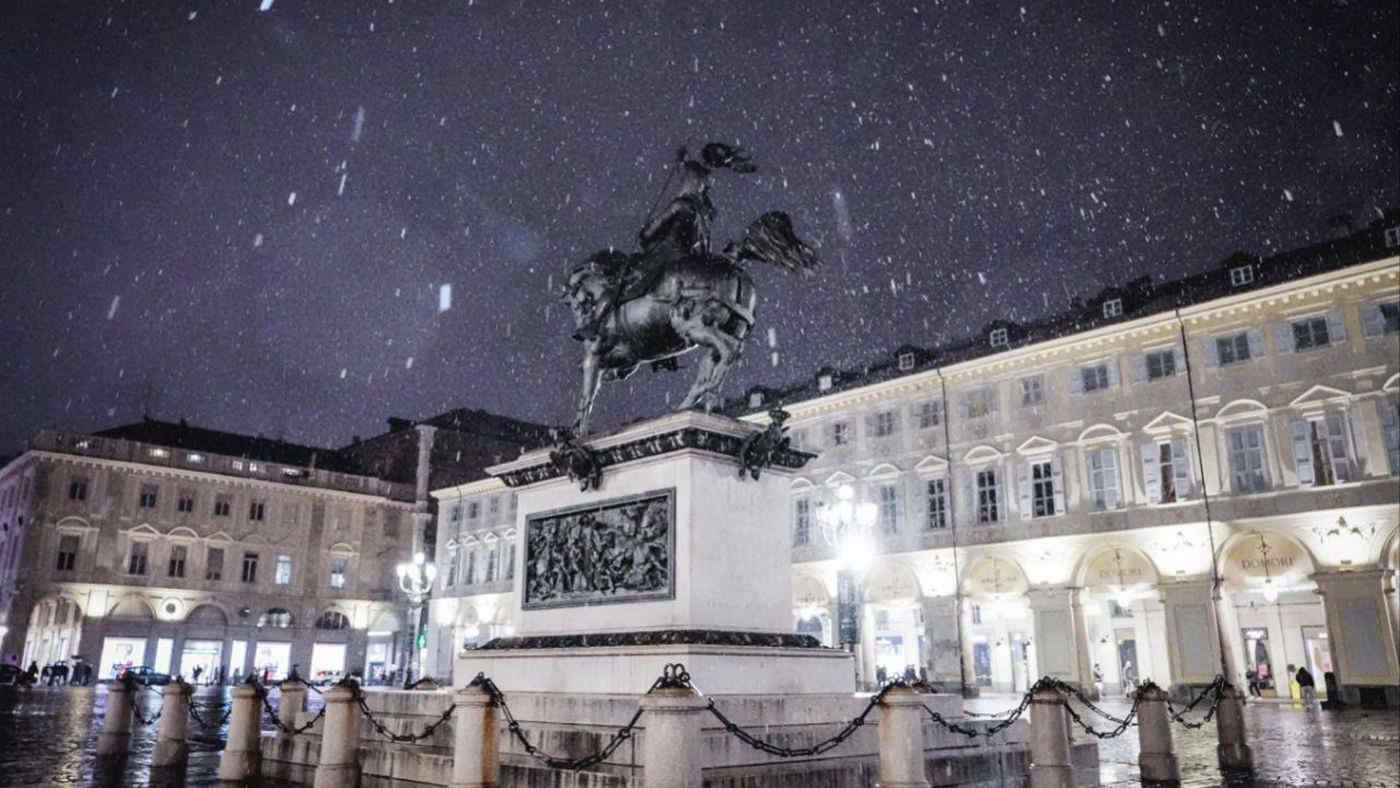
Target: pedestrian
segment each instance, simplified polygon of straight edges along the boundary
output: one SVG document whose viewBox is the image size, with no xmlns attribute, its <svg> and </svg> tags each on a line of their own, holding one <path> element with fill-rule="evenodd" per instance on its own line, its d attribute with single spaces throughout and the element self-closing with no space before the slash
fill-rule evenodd
<svg viewBox="0 0 1400 788">
<path fill-rule="evenodd" d="M 1250 696 L 1261 697 L 1258 674 L 1253 668 L 1247 670 L 1245 675 Z"/>
<path fill-rule="evenodd" d="M 1097 696 L 1101 697 L 1103 693 L 1104 681 L 1104 677 L 1102 668 L 1100 664 L 1096 662 L 1092 667 L 1092 676 L 1094 689 Z"/>
<path fill-rule="evenodd" d="M 1305 666 L 1299 668 L 1296 674 L 1296 679 L 1301 691 L 1304 708 L 1312 711 L 1316 706 L 1315 681 L 1310 673 Z"/>
<path fill-rule="evenodd" d="M 35 659 L 35 661 L 31 661 L 31 664 L 26 672 L 29 678 L 29 683 L 31 684 L 35 683 L 40 676 L 40 670 Z"/>
<path fill-rule="evenodd" d="M 202 665 L 196 665 L 192 672 L 193 683 L 197 685 L 200 683 L 200 678 L 204 669 Z"/>
</svg>

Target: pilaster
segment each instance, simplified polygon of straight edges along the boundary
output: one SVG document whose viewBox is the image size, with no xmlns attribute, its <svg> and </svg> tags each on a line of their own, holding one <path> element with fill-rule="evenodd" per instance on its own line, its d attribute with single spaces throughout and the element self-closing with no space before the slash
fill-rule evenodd
<svg viewBox="0 0 1400 788">
<path fill-rule="evenodd" d="M 1034 589 L 1027 593 L 1034 623 L 1038 676 L 1051 676 L 1077 685 L 1086 692 L 1093 692 L 1087 633 L 1080 596 L 1080 588 L 1053 588 L 1049 589 Z"/>
<path fill-rule="evenodd" d="M 1323 599 L 1335 676 L 1347 704 L 1359 704 L 1365 698 L 1373 704 L 1384 698 L 1387 707 L 1400 706 L 1400 667 L 1397 663 L 1396 636 L 1392 619 L 1388 612 L 1385 591 L 1386 571 L 1376 566 L 1367 569 L 1339 572 L 1320 572 L 1312 576 Z M 1325 677 L 1316 677 L 1320 684 Z"/>
<path fill-rule="evenodd" d="M 1161 601 L 1165 609 L 1167 656 L 1170 673 L 1169 680 L 1172 687 L 1208 685 L 1221 670 L 1221 654 L 1217 611 L 1212 599 L 1211 583 L 1207 578 L 1190 581 L 1164 583 L 1158 587 Z"/>
</svg>

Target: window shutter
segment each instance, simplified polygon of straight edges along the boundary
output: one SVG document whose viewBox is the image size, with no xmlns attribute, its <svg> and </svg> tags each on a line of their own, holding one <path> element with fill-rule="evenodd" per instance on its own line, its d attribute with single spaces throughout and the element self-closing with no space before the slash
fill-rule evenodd
<svg viewBox="0 0 1400 788">
<path fill-rule="evenodd" d="M 1118 364 L 1116 357 L 1106 360 L 1105 364 L 1109 388 L 1117 388 L 1120 384 Z"/>
<path fill-rule="evenodd" d="M 1156 443 L 1152 442 L 1142 443 L 1140 449 L 1143 474 L 1148 503 L 1153 505 L 1161 502 L 1161 482 L 1159 472 L 1158 449 Z"/>
<path fill-rule="evenodd" d="M 965 421 L 971 418 L 971 392 L 963 392 L 959 398 L 959 412 L 961 419 Z"/>
<path fill-rule="evenodd" d="M 1124 481 L 1116 464 L 1117 450 L 1112 448 L 1102 450 L 1102 456 L 1104 467 L 1110 470 L 1110 477 L 1113 482 L 1113 486 L 1106 490 L 1105 501 L 1106 507 L 1110 509 L 1122 508 L 1124 504 L 1123 498 L 1120 491 L 1125 489 Z"/>
<path fill-rule="evenodd" d="M 1275 342 L 1276 350 L 1280 353 L 1291 353 L 1295 351 L 1295 343 L 1292 326 L 1289 322 L 1275 325 L 1274 329 L 1275 333 Z M 1251 344 L 1251 354 L 1253 351 L 1252 342 Z"/>
<path fill-rule="evenodd" d="M 1326 315 L 1326 322 L 1328 329 L 1329 343 L 1339 343 L 1346 341 L 1346 331 L 1340 310 L 1331 310 Z"/>
<path fill-rule="evenodd" d="M 1311 485 L 1315 483 L 1315 478 L 1312 460 L 1312 454 L 1309 437 L 1310 426 L 1308 420 L 1293 420 L 1291 427 L 1292 431 L 1294 460 L 1300 485 Z"/>
<path fill-rule="evenodd" d="M 1144 382 L 1147 378 L 1147 369 L 1146 354 L 1138 353 L 1132 355 L 1131 359 L 1132 369 L 1132 379 L 1134 383 L 1139 383 Z"/>
<path fill-rule="evenodd" d="M 989 416 L 996 416 L 999 412 L 999 387 L 995 386 L 991 386 L 986 390 L 986 394 L 988 406 L 988 412 Z"/>
<path fill-rule="evenodd" d="M 1055 455 L 1051 462 L 1052 468 L 1053 496 L 1056 515 L 1066 513 L 1065 504 L 1063 472 L 1062 461 L 1060 455 Z"/>
<path fill-rule="evenodd" d="M 1032 515 L 1031 485 L 1029 463 L 1019 460 L 1016 464 L 1020 514 L 1023 519 L 1030 519 Z"/>
<path fill-rule="evenodd" d="M 1261 359 L 1266 355 L 1264 347 L 1262 330 L 1254 329 L 1249 329 L 1246 333 L 1250 354 L 1250 360 Z"/>
<path fill-rule="evenodd" d="M 1218 344 L 1216 338 L 1208 338 L 1202 342 L 1202 349 L 1204 358 L 1204 362 L 1207 367 L 1214 367 L 1219 366 Z"/>
<path fill-rule="evenodd" d="M 1363 304 L 1360 308 L 1364 337 L 1371 337 L 1384 334 L 1384 318 L 1379 306 L 1375 304 Z"/>
<path fill-rule="evenodd" d="M 1338 482 L 1345 482 L 1351 479 L 1349 459 L 1347 448 L 1346 432 L 1341 414 L 1332 413 L 1327 415 L 1324 423 L 1332 462 L 1334 477 Z"/>
<path fill-rule="evenodd" d="M 877 433 L 878 412 L 873 412 L 866 414 L 864 421 L 864 436 L 867 442 L 875 438 Z"/>
<path fill-rule="evenodd" d="M 1083 374 L 1081 369 L 1077 367 L 1069 370 L 1069 390 L 1072 395 L 1082 395 L 1083 391 Z"/>
<path fill-rule="evenodd" d="M 1186 438 L 1174 438 L 1171 442 L 1173 476 L 1174 480 L 1174 486 L 1178 500 L 1195 496 L 1192 481 L 1191 467 L 1188 460 Z"/>
<path fill-rule="evenodd" d="M 1184 351 L 1181 347 L 1174 347 L 1172 351 L 1174 363 L 1174 371 L 1176 375 L 1182 375 L 1186 373 L 1186 363 Z"/>
<path fill-rule="evenodd" d="M 968 475 L 964 481 L 962 498 L 966 501 L 963 511 L 967 513 L 968 517 L 968 522 L 974 524 L 978 522 L 978 503 L 975 479 L 978 471 L 974 469 L 969 471 Z"/>
</svg>

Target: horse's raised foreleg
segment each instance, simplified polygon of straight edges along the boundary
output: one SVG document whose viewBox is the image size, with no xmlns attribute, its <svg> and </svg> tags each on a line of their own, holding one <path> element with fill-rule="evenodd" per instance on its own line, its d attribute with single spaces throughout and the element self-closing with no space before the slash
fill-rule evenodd
<svg viewBox="0 0 1400 788">
<path fill-rule="evenodd" d="M 742 354 L 743 344 L 742 340 L 725 333 L 716 331 L 720 349 L 716 354 L 717 358 L 704 394 L 704 402 L 705 412 L 710 413 L 720 401 L 719 392 L 728 373 L 733 364 L 738 361 Z"/>
<path fill-rule="evenodd" d="M 713 376 L 713 372 L 716 361 L 716 353 L 711 347 L 701 342 L 701 352 L 696 379 L 686 396 L 677 408 L 677 410 L 683 411 L 694 407 L 709 389 L 709 381 Z"/>
<path fill-rule="evenodd" d="M 586 351 L 581 364 L 582 372 L 582 383 L 580 395 L 576 410 L 576 417 L 574 423 L 575 436 L 582 437 L 588 434 L 588 420 L 601 383 L 600 355 L 596 352 Z"/>
</svg>

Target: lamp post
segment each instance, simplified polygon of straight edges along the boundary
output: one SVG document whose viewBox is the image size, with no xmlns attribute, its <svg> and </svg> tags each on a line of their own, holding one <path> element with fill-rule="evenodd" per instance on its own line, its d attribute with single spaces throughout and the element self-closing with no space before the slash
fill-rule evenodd
<svg viewBox="0 0 1400 788">
<path fill-rule="evenodd" d="M 824 540 L 835 549 L 837 560 L 837 606 L 836 639 L 840 647 L 856 655 L 857 675 L 869 670 L 869 666 L 860 665 L 860 622 L 863 597 L 862 580 L 874 557 L 874 549 L 871 532 L 878 515 L 878 508 L 871 502 L 855 503 L 853 490 L 848 484 L 837 488 L 837 501 L 818 510 L 819 523 Z"/>
<path fill-rule="evenodd" d="M 410 657 L 405 660 L 405 689 L 412 683 L 415 663 L 421 660 L 424 635 L 421 624 L 421 612 L 424 605 L 431 595 L 431 591 L 437 572 L 435 565 L 427 561 L 423 552 L 416 552 L 411 562 L 402 562 L 397 565 L 396 572 L 401 590 L 408 596 L 413 624 Z"/>
</svg>

